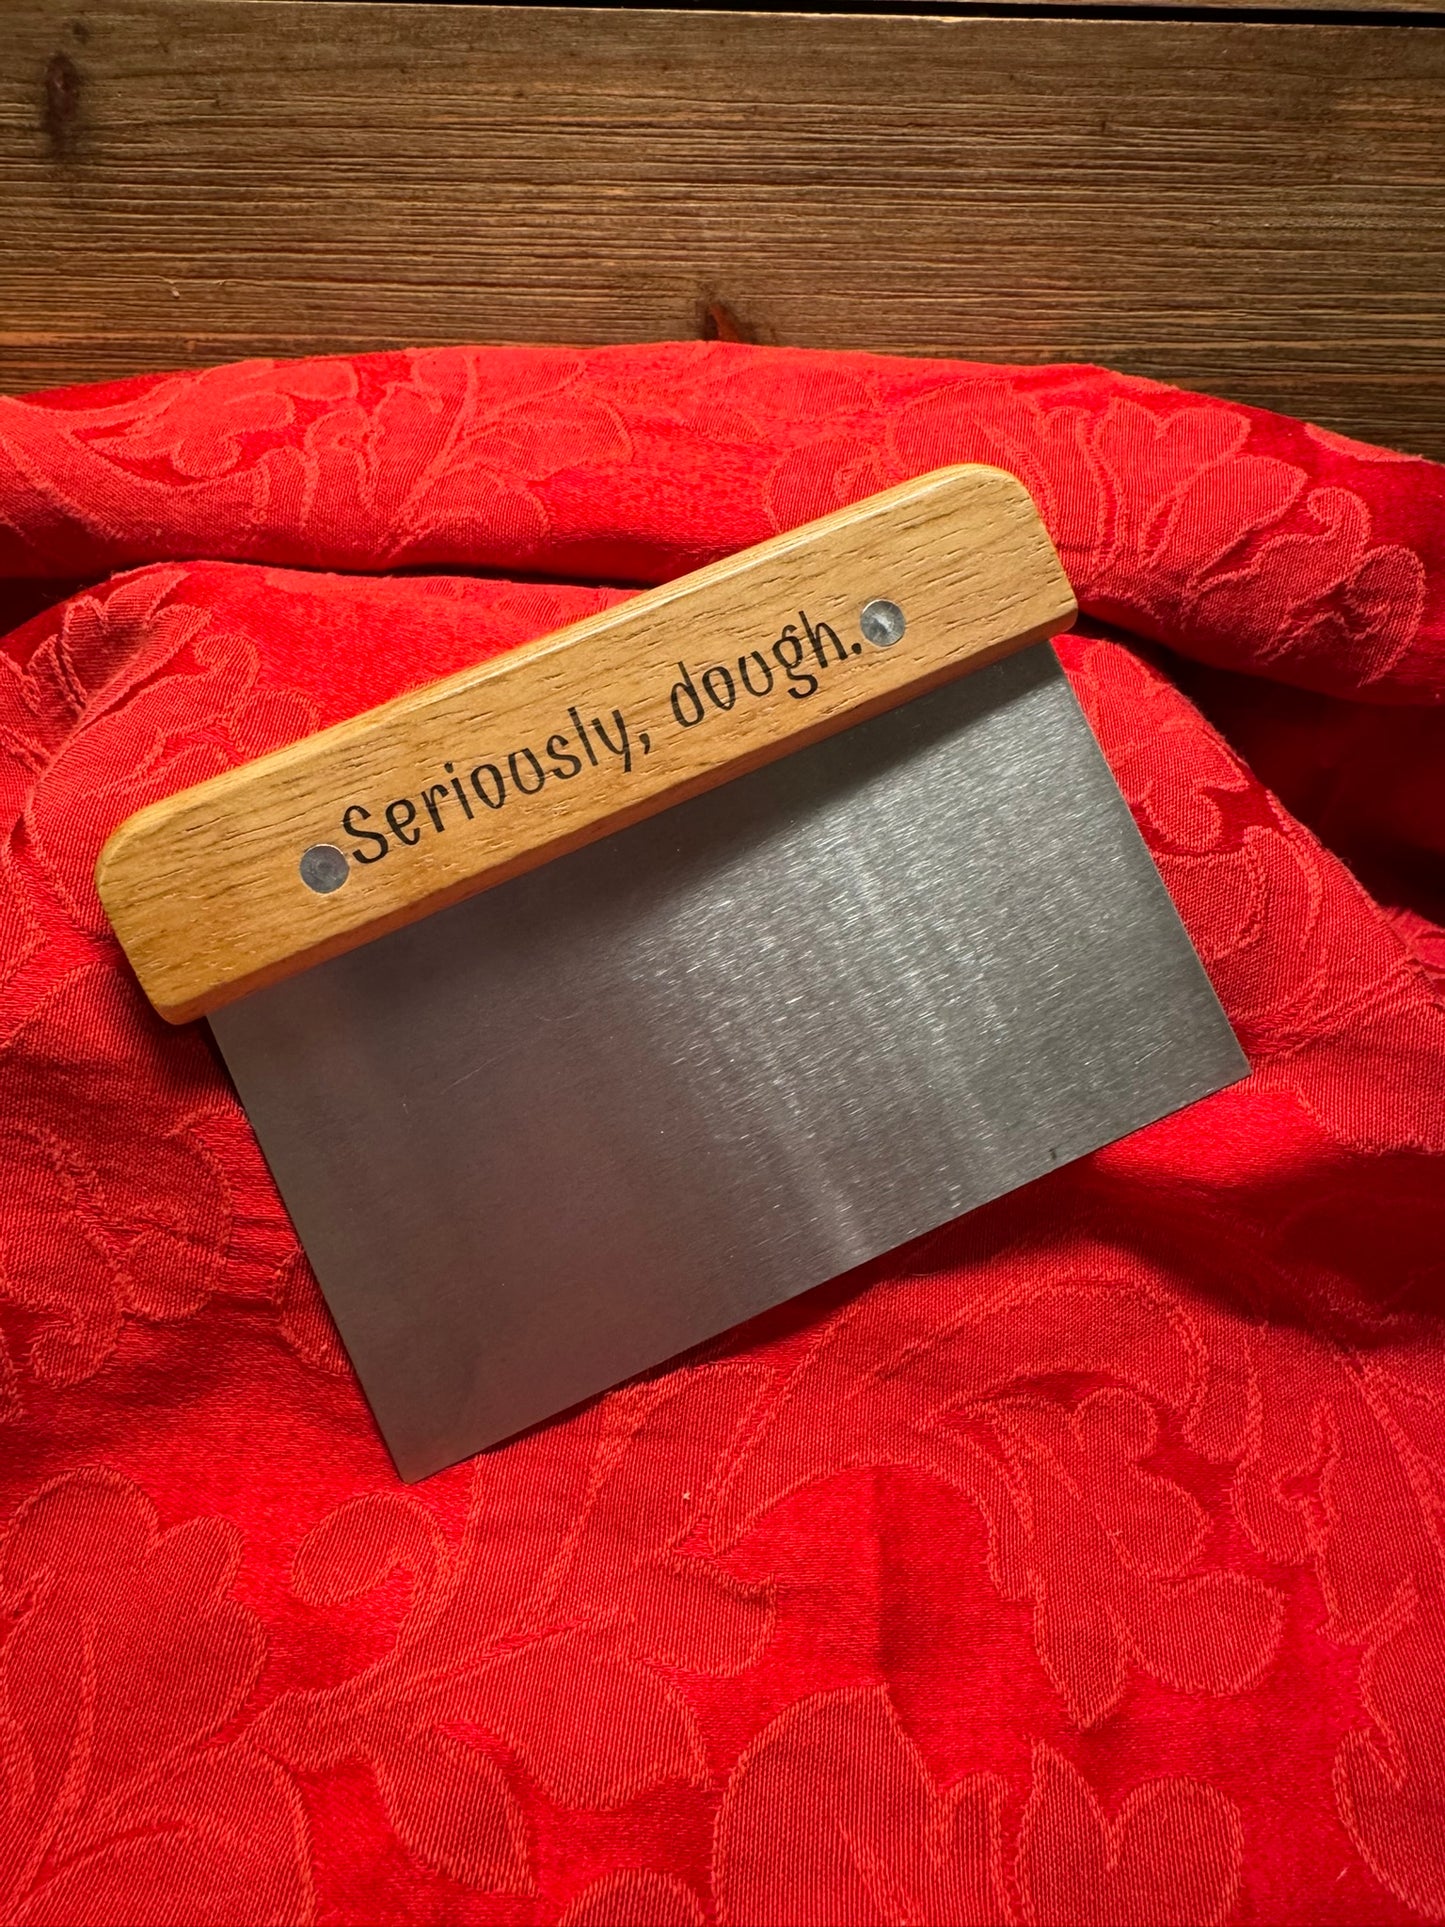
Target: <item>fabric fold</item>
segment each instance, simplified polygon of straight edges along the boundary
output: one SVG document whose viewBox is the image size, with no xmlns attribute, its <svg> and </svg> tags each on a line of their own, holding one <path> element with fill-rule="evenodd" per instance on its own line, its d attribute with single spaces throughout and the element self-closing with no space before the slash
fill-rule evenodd
<svg viewBox="0 0 1445 1927">
<path fill-rule="evenodd" d="M 1445 1919 L 1445 1549 L 1445 950 L 1427 872 L 1445 837 L 1435 726 L 1445 688 L 1445 471 L 1250 409 L 1086 368 L 1027 369 L 688 344 L 597 350 L 466 348 L 217 369 L 0 402 L 0 591 L 28 614 L 0 646 L 0 1633 L 0 1921 L 160 1922 L 829 1927 L 877 1921 L 1379 1923 Z M 957 459 L 1019 472 L 1043 509 L 1090 618 L 1059 655 L 1254 1067 L 1248 1081 L 1012 1195 L 567 1418 L 407 1491 L 391 1473 L 260 1154 L 202 1026 L 168 1029 L 146 1007 L 105 924 L 91 875 L 104 836 L 141 804 L 894 480 Z M 1330 849 L 1260 776 L 1274 771 Z"/>
</svg>

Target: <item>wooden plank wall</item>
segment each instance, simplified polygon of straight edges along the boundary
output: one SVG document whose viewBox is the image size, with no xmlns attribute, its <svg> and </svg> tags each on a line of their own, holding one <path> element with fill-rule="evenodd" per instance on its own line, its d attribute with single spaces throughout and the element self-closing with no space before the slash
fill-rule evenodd
<svg viewBox="0 0 1445 1927">
<path fill-rule="evenodd" d="M 367 4 L 344 0 L 9 0 L 0 62 L 0 390 L 229 358 L 463 340 L 619 341 L 725 332 L 763 341 L 1013 360 L 1085 359 L 1291 411 L 1345 432 L 1445 458 L 1445 16 L 1396 8 L 1381 24 L 1317 16 L 1058 16 L 769 13 Z"/>
</svg>

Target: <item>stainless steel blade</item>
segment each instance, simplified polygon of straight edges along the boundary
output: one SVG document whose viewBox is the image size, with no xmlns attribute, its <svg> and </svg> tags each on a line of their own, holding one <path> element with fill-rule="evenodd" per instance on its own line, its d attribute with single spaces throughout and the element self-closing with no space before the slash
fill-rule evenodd
<svg viewBox="0 0 1445 1927">
<path fill-rule="evenodd" d="M 1248 1067 L 1050 647 L 1044 644 L 219 1012 L 212 1026 L 399 1470 L 414 1479 L 512 1433 L 1242 1076 Z"/>
</svg>

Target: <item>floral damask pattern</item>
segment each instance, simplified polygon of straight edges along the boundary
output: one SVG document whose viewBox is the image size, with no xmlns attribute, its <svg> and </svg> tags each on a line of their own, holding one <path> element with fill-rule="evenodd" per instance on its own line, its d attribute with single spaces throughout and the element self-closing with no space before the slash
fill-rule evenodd
<svg viewBox="0 0 1445 1927">
<path fill-rule="evenodd" d="M 837 1921 L 898 1920 L 930 1927 L 1012 1927 L 1018 1921 L 1076 1927 L 1103 1920 L 1125 1927 L 1209 1927 L 1227 1917 L 1236 1896 L 1243 1849 L 1238 1813 L 1218 1791 L 1181 1778 L 1149 1783 L 1131 1792 L 1112 1821 L 1075 1766 L 1045 1744 L 1037 1745 L 1011 1867 L 1004 1840 L 1010 1788 L 998 1775 L 972 1774 L 939 1791 L 881 1689 L 825 1694 L 793 1706 L 762 1733 L 737 1765 L 719 1816 L 716 1865 L 719 1919 L 729 1927 L 822 1927 Z"/>
<path fill-rule="evenodd" d="M 253 1729 L 260 1744 L 300 1770 L 318 1771 L 349 1755 L 369 1762 L 393 1827 L 417 1858 L 469 1886 L 521 1894 L 533 1891 L 526 1827 L 503 1770 L 482 1746 L 499 1740 L 552 1799 L 562 1806 L 613 1807 L 670 1781 L 702 1785 L 709 1777 L 702 1733 L 668 1671 L 727 1675 L 746 1669 L 770 1635 L 770 1589 L 744 1585 L 684 1546 L 721 1452 L 758 1390 L 761 1372 L 740 1364 L 707 1367 L 612 1397 L 554 1437 L 540 1432 L 506 1452 L 481 1458 L 460 1544 L 453 1552 L 424 1507 L 398 1493 L 366 1493 L 327 1516 L 302 1541 L 292 1573 L 297 1596 L 321 1608 L 370 1591 L 401 1565 L 410 1573 L 413 1599 L 393 1647 L 364 1673 L 324 1689 L 281 1695 Z"/>
<path fill-rule="evenodd" d="M 22 664 L 0 656 L 0 709 L 12 774 L 27 772 L 0 877 L 18 935 L 0 986 L 0 1138 L 0 1297 L 30 1315 L 29 1366 L 43 1383 L 63 1386 L 88 1378 L 112 1355 L 126 1313 L 161 1321 L 194 1315 L 217 1287 L 235 1222 L 230 1167 L 256 1166 L 246 1132 L 198 1035 L 167 1040 L 143 1000 L 114 968 L 114 948 L 92 882 L 95 822 L 112 823 L 153 798 L 271 748 L 315 725 L 315 707 L 297 694 L 256 689 L 257 652 L 243 636 L 218 633 L 210 613 L 177 595 L 182 575 L 155 570 L 67 602 L 56 621 L 39 624 Z M 269 1279 L 295 1245 L 277 1210 L 259 1275 Z M 20 1399 L 12 1364 L 8 1375 L 12 1403 Z"/>
<path fill-rule="evenodd" d="M 0 1916 L 15 1926 L 457 1922 L 489 1927 L 828 1927 L 833 1923 L 1398 1923 L 1445 1918 L 1445 1324 L 1445 1010 L 1427 898 L 1377 903 L 1178 691 L 1178 654 L 1275 680 L 1270 714 L 1307 779 L 1319 714 L 1286 685 L 1377 708 L 1445 701 L 1442 472 L 1281 419 L 1085 369 L 1025 370 L 685 345 L 597 352 L 457 350 L 222 369 L 0 404 L 0 564 L 28 618 L 0 652 Z M 391 1475 L 258 1151 L 206 1037 L 153 1018 L 121 964 L 89 880 L 103 837 L 141 803 L 597 607 L 624 591 L 942 461 L 994 460 L 1024 476 L 1057 538 L 1089 619 L 1060 656 L 1255 1067 L 1245 1083 L 1015 1194 L 637 1384 L 410 1491 Z M 1445 802 L 1419 770 L 1411 848 L 1445 848 Z"/>
<path fill-rule="evenodd" d="M 40 1489 L 11 1520 L 4 1548 L 3 1594 L 14 1621 L 3 1654 L 3 1729 L 8 1809 L 0 1850 L 0 1886 L 7 1917 L 26 1927 L 63 1927 L 78 1920 L 187 1920 L 215 1927 L 310 1919 L 312 1906 L 302 1804 L 284 1775 L 245 1740 L 219 1744 L 215 1737 L 252 1692 L 266 1644 L 256 1617 L 228 1597 L 242 1535 L 219 1518 L 195 1518 L 161 1532 L 154 1507 L 137 1487 L 112 1473 L 78 1472 Z"/>
</svg>

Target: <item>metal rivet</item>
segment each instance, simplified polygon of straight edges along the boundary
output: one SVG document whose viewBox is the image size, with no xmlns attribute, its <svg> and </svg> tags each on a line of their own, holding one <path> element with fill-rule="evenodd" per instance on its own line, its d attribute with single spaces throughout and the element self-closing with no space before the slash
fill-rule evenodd
<svg viewBox="0 0 1445 1927">
<path fill-rule="evenodd" d="M 301 858 L 299 868 L 302 881 L 312 891 L 321 894 L 329 894 L 340 888 L 348 879 L 349 863 L 345 853 L 334 845 L 318 844 L 307 849 Z"/>
<path fill-rule="evenodd" d="M 905 633 L 906 623 L 902 609 L 895 603 L 886 599 L 874 599 L 869 601 L 861 611 L 859 622 L 862 633 L 868 641 L 881 648 L 890 647 L 899 641 Z"/>
</svg>

